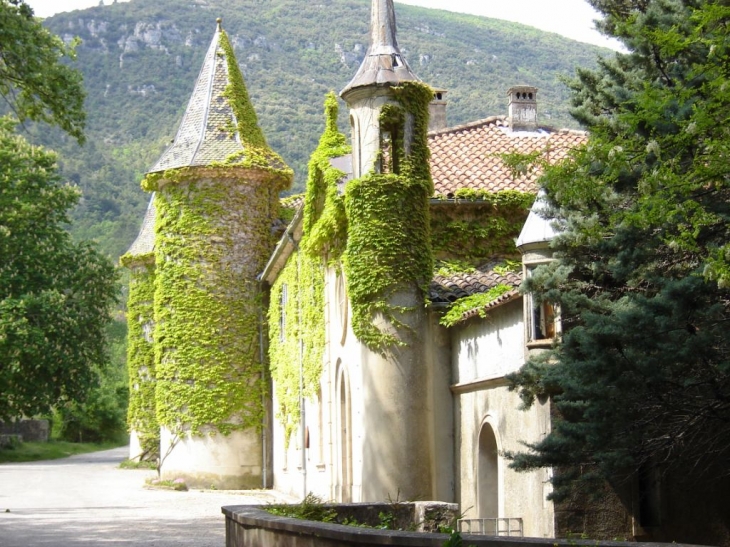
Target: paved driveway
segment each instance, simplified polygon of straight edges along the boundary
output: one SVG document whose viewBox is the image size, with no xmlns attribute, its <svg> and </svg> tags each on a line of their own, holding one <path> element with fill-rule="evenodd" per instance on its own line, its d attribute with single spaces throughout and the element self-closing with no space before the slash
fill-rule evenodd
<svg viewBox="0 0 730 547">
<path fill-rule="evenodd" d="M 152 470 L 120 470 L 118 466 L 128 453 L 126 447 L 51 461 L 0 465 L 0 547 L 107 547 L 130 546 L 181 547 L 224 547 L 224 520 L 220 508 L 224 505 L 252 504 L 278 501 L 274 493 L 266 491 L 194 491 L 182 492 L 144 489 L 145 478 L 156 475 Z"/>
</svg>

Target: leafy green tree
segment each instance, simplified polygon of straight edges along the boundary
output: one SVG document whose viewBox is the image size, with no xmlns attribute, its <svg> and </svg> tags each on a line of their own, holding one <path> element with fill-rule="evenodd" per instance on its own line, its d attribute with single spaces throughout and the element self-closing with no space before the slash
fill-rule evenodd
<svg viewBox="0 0 730 547">
<path fill-rule="evenodd" d="M 21 0 L 0 0 L 0 94 L 20 121 L 27 119 L 46 122 L 57 125 L 81 143 L 84 139 L 85 114 L 83 106 L 85 96 L 80 72 L 64 64 L 63 59 L 75 59 L 74 42 L 67 46 L 62 39 L 45 29 L 38 20 L 34 18 L 32 9 Z"/>
<path fill-rule="evenodd" d="M 97 383 L 97 372 L 107 365 L 105 330 L 117 292 L 116 274 L 110 262 L 87 244 L 74 244 L 64 226 L 68 221 L 67 211 L 80 199 L 76 188 L 62 184 L 57 171 L 55 154 L 33 146 L 14 132 L 14 122 L 0 117 L 0 420 L 49 412 L 52 407 L 67 401 L 83 401 L 90 387 Z"/>
<path fill-rule="evenodd" d="M 554 477 L 554 498 L 561 499 L 572 487 L 635 475 L 647 464 L 662 470 L 678 469 L 693 480 L 725 473 L 730 467 L 730 231 L 730 48 L 730 5 L 720 0 L 591 0 L 605 16 L 601 28 L 622 40 L 628 51 L 601 61 L 598 71 L 580 71 L 573 83 L 575 116 L 591 130 L 588 143 L 563 164 L 547 168 L 543 181 L 548 197 L 548 212 L 563 232 L 554 242 L 557 261 L 538 269 L 525 286 L 537 298 L 559 304 L 565 330 L 561 341 L 550 351 L 530 360 L 511 380 L 528 406 L 539 396 L 551 395 L 558 412 L 551 434 L 524 453 L 512 455 L 514 468 L 523 469 L 552 466 L 563 470 Z"/>
<path fill-rule="evenodd" d="M 53 433 L 62 439 L 73 442 L 125 442 L 127 438 L 126 414 L 129 395 L 126 361 L 126 341 L 127 331 L 126 320 L 114 319 L 107 325 L 106 334 L 111 359 L 109 365 L 95 371 L 100 383 L 89 390 L 85 401 L 69 401 L 55 408 L 55 424 L 57 428 Z"/>
</svg>

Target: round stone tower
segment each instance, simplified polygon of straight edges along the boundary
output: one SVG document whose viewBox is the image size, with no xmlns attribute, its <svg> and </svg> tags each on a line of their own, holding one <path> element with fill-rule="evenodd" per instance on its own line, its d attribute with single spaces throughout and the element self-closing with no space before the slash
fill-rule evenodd
<svg viewBox="0 0 730 547">
<path fill-rule="evenodd" d="M 154 206 L 156 210 L 154 252 L 156 272 L 154 300 L 157 417 L 161 427 L 161 470 L 163 479 L 183 478 L 189 485 L 233 489 L 262 487 L 262 435 L 265 413 L 263 367 L 260 356 L 261 295 L 256 277 L 262 271 L 273 245 L 271 227 L 278 214 L 278 193 L 291 184 L 293 173 L 267 145 L 253 109 L 230 42 L 219 22 L 190 100 L 174 140 L 145 178 L 142 188 L 155 192 Z"/>
<path fill-rule="evenodd" d="M 429 104 L 434 92 L 412 72 L 400 51 L 396 38 L 395 12 L 392 0 L 372 0 L 369 50 L 356 75 L 341 93 L 349 108 L 352 137 L 352 163 L 354 180 L 349 182 L 345 192 L 348 227 L 347 249 L 344 257 L 347 286 L 353 309 L 353 330 L 362 344 L 359 367 L 353 367 L 353 372 L 363 376 L 349 380 L 363 386 L 362 438 L 367 439 L 362 454 L 361 500 L 376 500 L 389 496 L 405 499 L 431 499 L 436 495 L 433 476 L 434 448 L 433 418 L 430 402 L 424 290 L 433 273 L 429 234 L 429 199 L 433 192 L 428 162 L 427 136 Z"/>
</svg>

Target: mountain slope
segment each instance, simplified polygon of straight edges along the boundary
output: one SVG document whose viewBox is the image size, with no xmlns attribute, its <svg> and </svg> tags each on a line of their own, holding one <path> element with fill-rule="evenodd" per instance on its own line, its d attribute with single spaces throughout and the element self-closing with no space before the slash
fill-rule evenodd
<svg viewBox="0 0 730 547">
<path fill-rule="evenodd" d="M 219 16 L 229 34 L 260 121 L 269 142 L 297 172 L 296 189 L 302 189 L 307 161 L 322 129 L 322 101 L 327 90 L 339 91 L 351 79 L 367 48 L 369 0 L 134 0 L 124 3 L 59 14 L 44 21 L 51 30 L 68 40 L 77 35 L 84 41 L 78 50 L 78 67 L 83 71 L 87 90 L 88 144 L 81 148 L 59 132 L 33 127 L 34 139 L 59 151 L 64 176 L 83 187 L 84 199 L 74 214 L 74 235 L 97 239 L 104 251 L 115 257 L 124 252 L 137 233 L 148 198 L 139 188 L 139 180 L 173 138 Z M 607 51 L 517 24 L 397 4 L 400 44 L 414 71 L 427 83 L 447 90 L 449 125 L 506 112 L 506 90 L 515 83 L 539 86 L 539 115 L 542 123 L 560 126 L 570 125 L 567 103 L 568 94 L 558 77 L 572 74 L 576 66 L 594 66 L 596 55 Z"/>
</svg>

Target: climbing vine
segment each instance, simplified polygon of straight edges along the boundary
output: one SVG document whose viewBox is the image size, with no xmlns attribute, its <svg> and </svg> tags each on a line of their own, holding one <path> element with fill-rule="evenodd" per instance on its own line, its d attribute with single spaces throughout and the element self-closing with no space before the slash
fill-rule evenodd
<svg viewBox="0 0 730 547">
<path fill-rule="evenodd" d="M 344 200 L 338 189 L 338 183 L 346 174 L 332 165 L 330 159 L 350 153 L 351 149 L 346 143 L 346 138 L 337 128 L 338 105 L 334 93 L 329 92 L 325 101 L 325 128 L 318 145 L 309 162 L 308 176 L 304 207 L 304 219 L 302 247 L 310 257 L 327 257 L 331 263 L 338 259 L 344 250 L 347 234 L 347 221 L 345 213 Z"/>
<path fill-rule="evenodd" d="M 440 324 L 447 327 L 450 327 L 461 321 L 465 313 L 479 308 L 479 317 L 486 318 L 486 306 L 501 296 L 510 291 L 514 290 L 514 287 L 504 284 L 499 284 L 485 292 L 464 297 L 456 301 L 444 315 L 440 318 Z"/>
<path fill-rule="evenodd" d="M 238 134 L 244 149 L 241 153 L 229 156 L 223 164 L 228 165 L 237 165 L 247 167 L 255 167 L 269 170 L 279 176 L 281 180 L 282 188 L 290 185 L 293 178 L 293 172 L 285 163 L 282 158 L 270 148 L 260 127 L 239 67 L 231 44 L 226 32 L 221 30 L 219 43 L 226 59 L 228 71 L 228 84 L 223 94 L 226 98 L 235 116 Z"/>
<path fill-rule="evenodd" d="M 229 156 L 222 162 L 212 162 L 209 167 L 231 167 L 246 168 L 266 171 L 269 175 L 269 183 L 279 191 L 289 188 L 293 179 L 293 170 L 287 166 L 283 159 L 269 147 L 260 127 L 231 44 L 225 31 L 221 31 L 219 45 L 222 54 L 225 58 L 228 74 L 228 83 L 223 93 L 235 117 L 235 126 L 225 127 L 231 139 L 238 133 L 243 150 Z M 187 176 L 194 176 L 198 167 L 186 167 L 165 172 L 150 173 L 142 180 L 141 187 L 147 191 L 156 191 L 162 182 Z"/>
<path fill-rule="evenodd" d="M 189 431 L 195 434 L 218 432 L 226 434 L 234 430 L 260 426 L 263 414 L 262 399 L 264 387 L 258 337 L 260 297 L 255 275 L 262 270 L 272 245 L 270 230 L 271 221 L 278 207 L 278 197 L 264 181 L 242 182 L 228 178 L 236 175 L 236 169 L 214 169 L 207 173 L 199 169 L 194 180 L 188 171 L 181 170 L 180 177 L 170 179 L 172 173 L 164 173 L 168 181 L 155 196 L 157 212 L 155 249 L 157 268 L 155 284 L 155 358 L 157 369 L 157 413 L 160 424 L 174 431 Z"/>
<path fill-rule="evenodd" d="M 316 395 L 322 371 L 325 340 L 324 327 L 324 272 L 320 257 L 312 258 L 300 251 L 293 254 L 278 277 L 271 290 L 268 320 L 269 328 L 269 350 L 271 375 L 274 381 L 277 406 L 275 415 L 285 429 L 285 442 L 287 446 L 301 419 L 300 396 L 309 397 Z"/>
<path fill-rule="evenodd" d="M 127 420 L 128 428 L 136 434 L 141 450 L 140 459 L 155 460 L 159 455 L 160 432 L 156 417 L 155 391 L 156 381 L 154 350 L 154 341 L 152 337 L 154 322 L 154 301 L 155 277 L 154 254 L 137 256 L 124 255 L 121 261 L 122 265 L 128 267 L 131 271 L 129 287 L 128 310 L 128 334 L 127 357 L 129 380 L 129 402 Z"/>
<path fill-rule="evenodd" d="M 342 253 L 346 236 L 346 224 L 343 201 L 337 190 L 337 183 L 346 174 L 331 165 L 330 159 L 350 153 L 345 137 L 337 129 L 338 106 L 335 94 L 329 93 L 325 101 L 325 128 L 317 148 L 310 159 L 306 194 L 304 198 L 303 236 L 300 243 L 301 249 L 293 253 L 271 289 L 269 312 L 269 346 L 270 368 L 275 387 L 277 405 L 276 416 L 285 429 L 285 441 L 287 445 L 300 420 L 300 396 L 309 397 L 315 395 L 321 374 L 325 335 L 324 312 L 324 260 L 328 256 L 332 259 Z"/>
<path fill-rule="evenodd" d="M 428 162 L 429 154 L 427 143 L 428 107 L 434 93 L 428 86 L 415 82 L 409 82 L 393 89 L 398 104 L 383 109 L 380 116 L 381 134 L 387 130 L 391 138 L 385 160 L 391 173 L 371 173 L 348 184 L 345 197 L 348 233 L 344 264 L 352 312 L 353 331 L 360 341 L 374 351 L 383 352 L 390 346 L 402 343 L 396 335 L 382 330 L 374 321 L 379 314 L 397 328 L 402 326 L 397 316 L 409 310 L 393 306 L 389 301 L 391 296 L 397 292 L 415 287 L 425 294 L 433 274 L 433 257 L 431 252 L 429 218 L 429 202 L 433 189 Z M 408 142 L 399 136 L 410 132 L 412 139 Z M 394 124 L 400 121 L 406 126 L 394 131 Z"/>
</svg>

